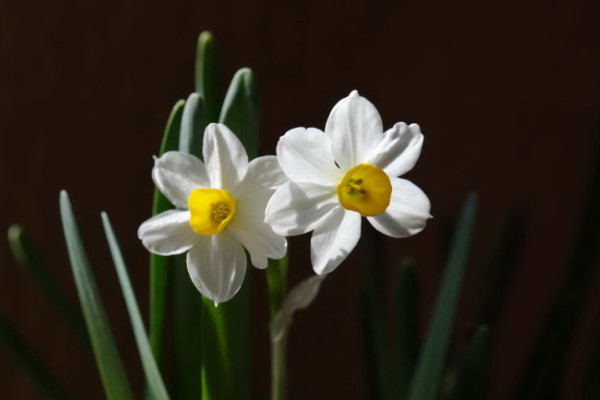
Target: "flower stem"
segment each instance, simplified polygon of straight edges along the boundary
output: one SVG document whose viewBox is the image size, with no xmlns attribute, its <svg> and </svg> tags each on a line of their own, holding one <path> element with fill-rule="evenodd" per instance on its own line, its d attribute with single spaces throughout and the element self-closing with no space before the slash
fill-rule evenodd
<svg viewBox="0 0 600 400">
<path fill-rule="evenodd" d="M 281 338 L 275 341 L 271 341 L 271 400 L 286 400 L 286 383 L 287 377 L 286 360 L 287 328 Z"/>
</svg>

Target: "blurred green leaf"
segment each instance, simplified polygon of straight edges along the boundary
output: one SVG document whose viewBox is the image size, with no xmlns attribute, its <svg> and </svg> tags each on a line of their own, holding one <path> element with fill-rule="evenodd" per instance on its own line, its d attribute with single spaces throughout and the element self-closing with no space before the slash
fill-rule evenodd
<svg viewBox="0 0 600 400">
<path fill-rule="evenodd" d="M 524 207 L 519 207 L 512 210 L 509 215 L 503 217 L 501 225 L 497 230 L 496 236 L 491 242 L 492 244 L 488 250 L 487 255 L 485 277 L 485 289 L 483 293 L 483 304 L 480 314 L 479 321 L 493 328 L 498 314 L 501 307 L 504 302 L 506 292 L 509 286 L 509 282 L 520 254 L 525 230 L 526 220 L 526 215 Z"/>
<path fill-rule="evenodd" d="M 204 107 L 206 124 L 218 121 L 221 105 L 219 93 L 219 79 L 218 56 L 216 44 L 212 33 L 205 31 L 199 35 L 197 46 L 195 72 L 195 90 L 203 98 L 205 103 Z"/>
<path fill-rule="evenodd" d="M 82 309 L 98 367 L 107 398 L 111 400 L 120 400 L 133 399 L 133 397 L 123 365 L 108 322 L 87 256 L 83 247 L 67 192 L 63 191 L 60 194 L 60 208 L 62 223 L 73 273 Z"/>
<path fill-rule="evenodd" d="M 288 261 L 289 247 L 288 252 L 281 260 L 270 260 L 266 272 L 269 296 L 270 316 L 270 326 L 273 330 L 273 325 L 276 317 L 283 306 L 286 299 L 287 291 Z M 273 338 L 271 338 L 271 400 L 282 400 L 286 398 L 287 382 L 286 348 L 287 344 L 287 326 L 282 332 L 281 343 L 273 343 Z"/>
<path fill-rule="evenodd" d="M 484 399 L 488 387 L 491 362 L 491 347 L 490 332 L 488 327 L 484 325 L 480 325 L 473 335 L 463 356 L 459 362 L 456 377 L 453 388 L 448 400 L 477 400 Z"/>
<path fill-rule="evenodd" d="M 110 250 L 117 273 L 132 325 L 148 387 L 152 393 L 154 399 L 161 400 L 165 400 L 169 398 L 157 365 L 152 353 L 142 318 L 128 274 L 122 254 L 107 214 L 102 212 L 102 220 L 106 236 Z"/>
<path fill-rule="evenodd" d="M 587 194 L 580 222 L 580 230 L 575 240 L 573 249 L 571 266 L 564 280 L 564 284 L 545 323 L 539 339 L 536 343 L 536 347 L 519 382 L 515 399 L 524 399 L 531 400 L 556 398 L 560 392 L 559 388 L 564 369 L 566 355 L 574 328 L 586 295 L 590 287 L 598 255 L 598 247 L 600 240 L 600 129 L 595 136 L 593 163 L 589 178 Z"/>
<path fill-rule="evenodd" d="M 150 340 L 153 353 L 155 358 L 160 367 L 162 361 L 166 312 L 167 295 L 169 283 L 169 275 L 172 259 L 168 257 L 152 254 L 150 254 Z M 182 116 L 185 103 L 185 100 L 180 100 L 175 105 L 172 110 L 167 123 L 159 152 L 159 156 L 169 151 L 178 150 Z M 156 188 L 154 192 L 153 207 L 152 215 L 156 215 L 160 213 L 173 208 L 168 199 Z"/>
<path fill-rule="evenodd" d="M 242 68 L 236 72 L 232 80 L 224 101 L 219 120 L 231 129 L 243 143 L 248 153 L 249 158 L 252 159 L 258 155 L 260 106 L 258 88 L 257 84 L 253 71 L 247 68 Z"/>
<path fill-rule="evenodd" d="M 202 147 L 204 131 L 206 125 L 204 113 L 204 101 L 200 94 L 193 93 L 188 96 L 187 100 L 185 103 L 182 117 L 179 144 L 179 151 L 180 151 L 192 154 L 202 159 Z"/>
<path fill-rule="evenodd" d="M 361 304 L 362 312 L 362 324 L 365 347 L 365 357 L 367 376 L 372 399 L 385 399 L 389 392 L 389 355 L 386 344 L 388 343 L 385 322 L 386 311 L 384 295 L 384 265 L 382 256 L 383 252 L 380 234 L 369 224 L 363 224 L 363 232 L 367 249 L 365 288 Z"/>
<path fill-rule="evenodd" d="M 39 356 L 23 339 L 17 330 L 13 325 L 4 315 L 0 314 L 0 344 L 5 353 L 9 356 L 12 361 L 16 363 L 38 388 L 44 398 L 53 399 L 66 399 L 70 397 L 63 391 L 60 385 L 52 375 L 50 371 L 42 361 Z"/>
<path fill-rule="evenodd" d="M 418 336 L 417 306 L 418 298 L 418 283 L 415 265 L 413 261 L 407 258 L 403 260 L 396 272 L 394 281 L 393 300 L 394 309 L 392 331 L 392 365 L 390 381 L 391 399 L 403 399 L 407 396 L 417 359 L 419 345 Z"/>
<path fill-rule="evenodd" d="M 51 303 L 64 318 L 70 327 L 78 337 L 87 350 L 91 353 L 91 348 L 83 320 L 78 311 L 73 306 L 60 287 L 48 265 L 37 249 L 34 244 L 18 225 L 12 225 L 8 231 L 8 241 L 13 254 L 18 263 L 31 274 L 46 296 Z"/>
<path fill-rule="evenodd" d="M 428 332 L 413 379 L 409 399 L 413 400 L 432 400 L 437 397 L 441 378 L 446 361 L 449 344 L 453 329 L 454 316 L 456 311 L 464 272 L 475 219 L 476 199 L 475 194 L 470 194 L 464 206 L 457 226 L 452 248 L 447 264 L 444 277 Z"/>
</svg>

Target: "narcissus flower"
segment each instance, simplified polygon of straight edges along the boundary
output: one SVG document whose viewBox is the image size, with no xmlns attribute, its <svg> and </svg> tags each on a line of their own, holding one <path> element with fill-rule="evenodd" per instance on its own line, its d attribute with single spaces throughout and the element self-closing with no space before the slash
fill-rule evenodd
<svg viewBox="0 0 600 400">
<path fill-rule="evenodd" d="M 430 202 L 422 190 L 406 179 L 397 178 L 413 168 L 421 152 L 423 136 L 418 125 L 399 122 L 392 128 L 384 132 L 380 115 L 372 103 L 353 91 L 350 95 L 336 104 L 327 120 L 324 132 L 315 128 L 297 128 L 289 131 L 281 137 L 277 146 L 277 157 L 281 167 L 290 180 L 276 190 L 267 207 L 267 220 L 275 232 L 288 236 L 313 231 L 311 242 L 311 255 L 313 267 L 316 273 L 321 275 L 331 272 L 343 261 L 357 244 L 361 233 L 361 217 L 366 217 L 375 229 L 391 237 L 399 238 L 413 235 L 423 230 L 430 215 Z"/>
<path fill-rule="evenodd" d="M 248 156 L 241 142 L 224 124 L 210 124 L 206 129 L 203 141 L 204 163 L 195 156 L 178 152 L 168 152 L 156 160 L 151 175 L 157 187 L 177 208 L 157 215 L 144 222 L 138 230 L 138 236 L 149 251 L 162 255 L 180 254 L 187 251 L 187 268 L 194 285 L 203 295 L 217 303 L 226 301 L 233 297 L 241 287 L 246 269 L 246 247 L 255 268 L 267 268 L 268 258 L 278 259 L 286 255 L 286 238 L 275 233 L 265 222 L 265 208 L 276 187 L 286 181 L 275 156 L 260 157 L 248 162 Z"/>
</svg>

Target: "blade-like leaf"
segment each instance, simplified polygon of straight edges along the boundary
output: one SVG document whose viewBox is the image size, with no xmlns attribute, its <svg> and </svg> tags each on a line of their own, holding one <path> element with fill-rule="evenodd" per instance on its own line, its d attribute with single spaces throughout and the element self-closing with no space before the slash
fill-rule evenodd
<svg viewBox="0 0 600 400">
<path fill-rule="evenodd" d="M 201 158 L 202 158 L 202 144 L 204 132 L 206 124 L 204 117 L 204 99 L 197 93 L 193 93 L 189 95 L 184 107 L 181 124 L 179 147 L 179 151 L 189 153 Z"/>
<path fill-rule="evenodd" d="M 62 191 L 60 195 L 60 207 L 62 223 L 73 273 L 80 301 L 95 357 L 107 398 L 118 400 L 134 399 L 133 397 L 123 365 L 109 325 L 91 269 L 89 262 L 84 250 L 72 210 L 69 198 L 66 192 Z"/>
<path fill-rule="evenodd" d="M 207 124 L 218 121 L 221 105 L 219 93 L 219 76 L 217 48 L 212 33 L 205 31 L 200 34 L 198 39 L 197 46 L 195 72 L 195 91 L 201 95 L 205 103 L 205 120 Z"/>
<path fill-rule="evenodd" d="M 285 257 L 279 260 L 269 260 L 269 264 L 266 273 L 268 287 L 270 308 L 270 315 L 272 319 L 275 316 L 283 304 L 286 296 L 287 290 L 288 260 L 288 254 Z"/>
<path fill-rule="evenodd" d="M 600 177 L 600 128 L 596 133 L 592 168 L 590 172 L 586 200 L 581 217 L 579 233 L 574 243 L 571 265 L 564 280 L 564 284 L 557 297 L 532 355 L 518 385 L 516 399 L 539 400 L 545 400 L 557 396 L 559 392 L 558 387 L 561 381 L 566 355 L 576 322 L 593 278 L 594 271 L 598 257 L 598 246 L 600 242 Z"/>
<path fill-rule="evenodd" d="M 364 224 L 363 228 L 366 239 L 367 251 L 365 286 L 362 301 L 363 336 L 365 353 L 366 371 L 368 375 L 369 387 L 372 399 L 386 399 L 389 392 L 389 354 L 386 346 L 387 342 L 385 318 L 386 312 L 383 284 L 384 280 L 384 267 L 382 256 L 383 252 L 380 234 L 369 224 Z"/>
<path fill-rule="evenodd" d="M 390 378 L 390 388 L 391 392 L 390 399 L 405 399 L 408 392 L 416 363 L 419 345 L 418 338 L 417 304 L 418 296 L 418 281 L 414 262 L 409 259 L 404 259 L 397 271 L 394 283 L 393 301 L 392 348 L 392 374 Z"/>
<path fill-rule="evenodd" d="M 412 383 L 409 400 L 434 400 L 438 394 L 440 381 L 445 364 L 450 340 L 464 272 L 475 218 L 476 196 L 471 194 L 464 205 L 455 235 L 444 277 L 426 339 L 417 366 Z"/>
<path fill-rule="evenodd" d="M 254 74 L 249 68 L 242 68 L 236 72 L 232 80 L 224 101 L 219 120 L 230 128 L 238 137 L 244 145 L 248 153 L 250 159 L 254 158 L 258 155 L 259 133 L 259 99 L 258 88 Z"/>
<path fill-rule="evenodd" d="M 47 263 L 29 238 L 18 225 L 12 225 L 8 231 L 8 241 L 13 254 L 18 263 L 30 273 L 33 277 L 51 303 L 63 317 L 70 327 L 78 337 L 91 355 L 91 348 L 83 320 L 77 311 L 61 289 Z"/>
<path fill-rule="evenodd" d="M 454 386 L 448 400 L 475 400 L 484 399 L 489 380 L 490 365 L 491 357 L 491 347 L 490 332 L 488 327 L 484 325 L 480 325 L 474 334 L 463 356 L 459 362 Z"/>
<path fill-rule="evenodd" d="M 165 327 L 165 320 L 167 296 L 169 281 L 169 269 L 171 265 L 171 258 L 154 254 L 150 254 L 150 340 L 153 353 L 158 364 L 161 365 L 162 359 L 163 338 Z M 180 100 L 175 105 L 169 117 L 163 137 L 159 155 L 169 151 L 178 150 L 180 129 L 185 100 Z M 152 215 L 156 215 L 173 207 L 166 197 L 157 189 L 154 190 L 153 209 Z"/>
<path fill-rule="evenodd" d="M 153 356 L 146 332 L 143 321 L 127 271 L 127 269 L 111 224 L 107 214 L 102 212 L 102 220 L 107 240 L 119 280 L 128 311 L 146 378 L 147 384 L 155 399 L 160 400 L 165 400 L 169 398 L 157 365 Z"/>
<path fill-rule="evenodd" d="M 19 333 L 9 320 L 4 315 L 0 314 L 0 345 L 4 351 L 14 363 L 16 363 L 38 388 L 43 397 L 49 399 L 65 399 L 69 398 L 60 385 L 52 375 L 50 371 L 33 349 L 25 342 Z"/>
</svg>

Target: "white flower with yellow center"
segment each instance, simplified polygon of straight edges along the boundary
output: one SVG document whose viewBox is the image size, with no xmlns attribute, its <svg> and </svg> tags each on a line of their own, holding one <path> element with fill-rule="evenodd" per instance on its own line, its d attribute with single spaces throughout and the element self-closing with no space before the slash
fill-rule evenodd
<svg viewBox="0 0 600 400">
<path fill-rule="evenodd" d="M 423 136 L 418 125 L 400 122 L 384 132 L 380 115 L 373 105 L 354 90 L 349 96 L 337 103 L 331 112 L 325 127 L 325 132 L 315 128 L 297 128 L 289 131 L 281 137 L 277 146 L 277 157 L 281 167 L 290 180 L 277 189 L 267 207 L 267 220 L 276 233 L 288 236 L 314 231 L 311 240 L 311 257 L 314 270 L 319 275 L 331 272 L 343 261 L 357 244 L 361 233 L 361 216 L 365 217 L 378 231 L 395 238 L 411 236 L 421 231 L 430 217 L 430 202 L 424 192 L 408 180 L 397 178 L 413 168 L 421 152 Z"/>
<path fill-rule="evenodd" d="M 247 263 L 244 247 L 246 248 L 255 267 L 267 268 L 268 258 L 279 259 L 285 255 L 287 245 L 285 237 L 276 234 L 265 222 L 265 211 L 267 203 L 277 187 L 286 181 L 275 156 L 260 157 L 248 162 L 248 156 L 241 142 L 224 124 L 210 124 L 206 129 L 203 141 L 204 163 L 195 156 L 179 152 L 168 152 L 156 160 L 151 175 L 157 187 L 178 209 L 166 211 L 145 221 L 138 230 L 138 236 L 149 251 L 162 255 L 174 255 L 187 251 L 187 268 L 194 285 L 203 295 L 217 303 L 226 301 L 233 297 L 242 285 Z"/>
</svg>

